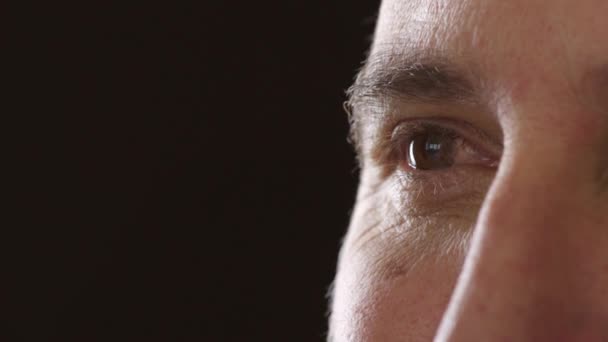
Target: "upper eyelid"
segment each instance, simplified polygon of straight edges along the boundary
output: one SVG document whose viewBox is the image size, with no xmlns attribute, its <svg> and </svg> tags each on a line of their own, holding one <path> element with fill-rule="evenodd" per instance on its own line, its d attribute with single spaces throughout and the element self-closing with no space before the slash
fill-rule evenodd
<svg viewBox="0 0 608 342">
<path fill-rule="evenodd" d="M 397 125 L 391 134 L 391 139 L 396 139 L 402 137 L 411 138 L 411 136 L 424 132 L 432 130 L 438 133 L 455 137 L 460 136 L 457 132 L 450 128 L 430 122 L 425 121 L 427 120 L 423 120 L 420 122 L 409 122 L 405 124 L 401 124 Z"/>
<path fill-rule="evenodd" d="M 503 147 L 502 142 L 498 142 L 493 139 L 486 133 L 482 130 L 467 122 L 450 118 L 434 117 L 429 118 L 410 118 L 397 122 L 392 129 L 391 138 L 399 130 L 403 130 L 410 132 L 430 127 L 436 128 L 446 133 L 453 132 L 461 138 L 479 149 L 485 154 L 497 158 L 501 156 Z"/>
</svg>

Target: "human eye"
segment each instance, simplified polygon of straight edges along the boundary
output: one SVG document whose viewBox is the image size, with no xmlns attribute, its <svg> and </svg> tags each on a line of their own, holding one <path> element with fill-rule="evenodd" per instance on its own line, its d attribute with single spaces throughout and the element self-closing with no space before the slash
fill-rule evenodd
<svg viewBox="0 0 608 342">
<path fill-rule="evenodd" d="M 460 123 L 449 120 L 422 120 L 400 124 L 393 132 L 392 138 L 399 152 L 399 157 L 403 159 L 407 169 L 421 171 L 435 171 L 464 166 L 496 167 L 497 159 L 490 150 L 479 145 L 484 143 L 484 138 L 480 132 Z"/>
<path fill-rule="evenodd" d="M 498 165 L 501 153 L 502 147 L 491 139 L 483 132 L 468 124 L 457 120 L 440 118 L 432 119 L 411 119 L 398 123 L 391 135 L 391 144 L 398 168 L 397 172 L 405 182 L 408 188 L 417 188 L 423 190 L 427 187 L 440 188 L 450 190 L 466 191 L 479 175 L 493 173 Z"/>
</svg>

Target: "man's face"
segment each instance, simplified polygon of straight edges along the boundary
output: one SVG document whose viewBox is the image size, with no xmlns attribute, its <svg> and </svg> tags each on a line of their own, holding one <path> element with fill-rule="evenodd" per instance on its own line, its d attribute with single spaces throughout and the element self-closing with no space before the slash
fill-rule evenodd
<svg viewBox="0 0 608 342">
<path fill-rule="evenodd" d="M 340 256 L 333 299 L 330 334 L 335 341 L 527 341 L 608 341 L 608 0 L 384 0 L 369 58 L 351 91 L 353 136 L 362 166 L 358 198 Z"/>
</svg>

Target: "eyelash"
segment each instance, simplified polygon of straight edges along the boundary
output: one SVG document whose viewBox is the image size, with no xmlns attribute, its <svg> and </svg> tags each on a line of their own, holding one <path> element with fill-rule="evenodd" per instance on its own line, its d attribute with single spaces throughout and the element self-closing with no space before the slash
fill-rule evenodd
<svg viewBox="0 0 608 342">
<path fill-rule="evenodd" d="M 455 140 L 458 140 L 464 143 L 462 136 L 453 130 L 433 123 L 423 122 L 416 122 L 398 126 L 392 133 L 391 139 L 396 146 L 401 157 L 407 156 L 410 143 L 416 138 L 424 134 L 432 133 Z"/>
<path fill-rule="evenodd" d="M 390 140 L 390 154 L 399 173 L 403 177 L 410 183 L 423 183 L 432 184 L 442 187 L 451 183 L 456 183 L 460 176 L 464 176 L 466 172 L 471 171 L 470 167 L 476 167 L 472 165 L 457 165 L 445 169 L 433 170 L 418 170 L 412 167 L 408 163 L 409 146 L 414 139 L 422 134 L 438 134 L 454 140 L 457 145 L 465 148 L 469 148 L 473 150 L 481 156 L 487 156 L 488 161 L 497 159 L 492 157 L 492 153 L 479 146 L 479 141 L 487 141 L 488 137 L 483 133 L 472 127 L 467 124 L 450 119 L 439 119 L 411 119 L 398 123 L 391 133 Z M 489 166 L 494 167 L 498 164 L 489 163 Z M 472 139 L 465 138 L 465 136 L 472 137 Z"/>
</svg>

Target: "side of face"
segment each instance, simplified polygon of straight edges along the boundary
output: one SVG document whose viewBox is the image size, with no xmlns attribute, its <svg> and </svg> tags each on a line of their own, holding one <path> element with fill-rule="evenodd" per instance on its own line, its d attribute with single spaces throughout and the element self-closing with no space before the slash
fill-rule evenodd
<svg viewBox="0 0 608 342">
<path fill-rule="evenodd" d="M 330 335 L 331 341 L 484 341 L 608 341 L 608 19 L 608 2 L 601 0 L 511 0 L 383 0 L 370 56 L 351 91 L 353 133 L 362 166 L 359 190 L 350 225 L 340 255 L 333 296 Z"/>
</svg>

